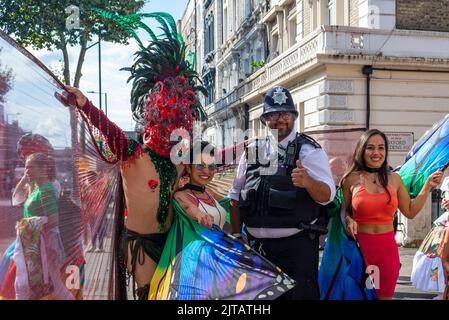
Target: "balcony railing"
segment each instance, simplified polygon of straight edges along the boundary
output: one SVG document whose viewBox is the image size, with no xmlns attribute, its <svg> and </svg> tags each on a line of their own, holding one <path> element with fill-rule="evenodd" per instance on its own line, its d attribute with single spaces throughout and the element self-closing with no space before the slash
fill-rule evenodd
<svg viewBox="0 0 449 320">
<path fill-rule="evenodd" d="M 417 59 L 423 61 L 428 58 L 448 60 L 447 53 L 449 49 L 449 37 L 448 33 L 406 30 L 397 30 L 393 32 L 385 30 L 378 30 L 350 27 L 323 26 L 301 41 L 269 62 L 263 67 L 252 74 L 245 82 L 240 84 L 232 91 L 215 103 L 215 110 L 217 111 L 238 102 L 245 102 L 245 98 L 253 92 L 264 91 L 283 78 L 299 72 L 307 67 L 310 62 L 317 58 L 319 54 L 336 55 L 354 55 L 377 56 L 381 47 L 383 56 L 395 57 L 395 59 Z"/>
<path fill-rule="evenodd" d="M 216 104 L 213 109 L 207 111 L 211 112 L 216 112 L 239 101 L 245 96 L 253 91 L 262 89 L 266 86 L 270 85 L 275 81 L 293 70 L 302 66 L 314 58 L 318 52 L 323 46 L 323 35 L 321 32 L 317 32 L 316 34 L 305 41 L 294 46 L 287 51 L 275 58 L 266 65 L 251 75 L 245 82 L 240 84 L 229 93 L 214 103 Z"/>
</svg>

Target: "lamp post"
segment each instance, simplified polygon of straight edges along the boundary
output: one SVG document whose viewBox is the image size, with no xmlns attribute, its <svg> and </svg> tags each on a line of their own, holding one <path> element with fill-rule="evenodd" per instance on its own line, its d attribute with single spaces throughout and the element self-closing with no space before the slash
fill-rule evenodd
<svg viewBox="0 0 449 320">
<path fill-rule="evenodd" d="M 103 92 L 91 91 L 87 91 L 87 93 L 99 94 L 100 98 L 100 106 L 102 105 L 101 102 L 102 98 L 101 95 L 105 94 L 105 113 L 107 117 L 108 104 L 107 103 L 107 92 Z"/>
<path fill-rule="evenodd" d="M 99 72 L 99 92 L 97 92 L 99 95 L 99 107 L 101 111 L 102 109 L 102 97 L 101 99 L 102 91 L 102 81 L 101 62 L 101 37 L 99 34 L 98 39 L 99 40 L 95 43 L 89 46 L 86 50 L 87 50 L 96 45 L 98 45 L 98 62 L 99 68 L 98 66 Z"/>
</svg>

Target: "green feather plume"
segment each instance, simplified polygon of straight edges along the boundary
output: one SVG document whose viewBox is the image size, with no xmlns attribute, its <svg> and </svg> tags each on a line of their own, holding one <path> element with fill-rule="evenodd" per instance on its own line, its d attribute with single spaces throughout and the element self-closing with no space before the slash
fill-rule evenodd
<svg viewBox="0 0 449 320">
<path fill-rule="evenodd" d="M 186 48 L 183 40 L 177 29 L 175 21 L 171 15 L 165 12 L 143 13 L 132 14 L 124 16 L 104 10 L 96 8 L 82 9 L 93 12 L 102 17 L 113 20 L 126 29 L 139 45 L 140 50 L 135 53 L 135 60 L 133 66 L 120 69 L 132 73 L 127 82 L 133 81 L 131 93 L 131 106 L 133 114 L 133 118 L 139 123 L 143 123 L 144 117 L 145 100 L 147 96 L 156 83 L 170 77 L 185 76 L 192 90 L 207 95 L 207 90 L 201 85 L 196 85 L 197 81 L 201 84 L 198 73 L 192 69 L 190 64 L 186 59 Z M 156 36 L 152 29 L 141 21 L 142 18 L 153 18 L 158 22 L 163 33 L 160 37 Z M 149 34 L 151 41 L 147 47 L 144 46 L 142 41 L 133 29 L 141 28 Z M 205 119 L 206 115 L 198 101 L 194 111 L 200 119 Z"/>
</svg>

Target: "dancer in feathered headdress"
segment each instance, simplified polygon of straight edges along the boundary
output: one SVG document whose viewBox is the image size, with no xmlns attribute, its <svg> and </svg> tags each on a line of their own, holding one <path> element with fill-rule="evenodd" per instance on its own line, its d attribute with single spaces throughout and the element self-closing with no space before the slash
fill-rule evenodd
<svg viewBox="0 0 449 320">
<path fill-rule="evenodd" d="M 121 162 L 121 176 L 128 215 L 122 244 L 123 262 L 139 287 L 134 292 L 140 299 L 146 299 L 148 295 L 149 283 L 160 258 L 172 220 L 171 200 L 174 189 L 183 170 L 181 165 L 175 166 L 170 160 L 170 151 L 176 142 L 170 141 L 170 135 L 174 130 L 183 129 L 191 132 L 194 120 L 202 118 L 204 114 L 201 108 L 197 94 L 198 90 L 205 92 L 204 88 L 195 84 L 199 77 L 186 60 L 184 43 L 176 30 L 176 25 L 172 17 L 165 13 L 153 13 L 122 16 L 99 9 L 84 9 L 103 17 L 115 20 L 133 35 L 140 47 L 133 66 L 123 69 L 132 73 L 128 81 L 132 80 L 131 103 L 133 117 L 143 129 L 141 138 L 139 142 L 127 138 L 121 129 L 113 123 L 84 96 L 77 88 L 66 87 L 70 95 L 64 100 L 66 104 L 76 105 L 81 114 L 89 125 L 92 132 L 106 142 L 108 146 L 100 148 L 103 155 L 112 154 L 114 159 Z M 149 27 L 139 20 L 144 17 L 155 18 L 159 23 L 163 32 L 162 36 L 157 37 Z M 144 29 L 152 39 L 146 48 L 135 32 L 136 27 Z"/>
<path fill-rule="evenodd" d="M 128 215 L 122 245 L 122 261 L 139 286 L 134 292 L 141 299 L 272 299 L 294 287 L 294 281 L 273 264 L 233 237 L 216 228 L 211 229 L 194 222 L 202 216 L 193 214 L 202 210 L 193 211 L 187 203 L 185 208 L 172 200 L 179 178 L 183 173 L 183 165 L 175 166 L 170 159 L 171 154 L 175 153 L 170 136 L 175 129 L 183 129 L 191 133 L 194 120 L 202 118 L 203 114 L 196 93 L 204 88 L 195 85 L 196 74 L 185 60 L 185 46 L 177 33 L 173 19 L 165 13 L 140 14 L 123 17 L 96 9 L 92 10 L 123 25 L 134 35 L 141 48 L 136 54 L 137 58 L 133 66 L 125 69 L 131 72 L 129 80 L 133 80 L 131 99 L 133 117 L 143 129 L 140 143 L 128 139 L 118 127 L 109 121 L 103 113 L 94 107 L 77 88 L 67 88 L 76 100 L 76 105 L 90 127 L 96 128 L 94 134 L 107 141 L 107 146 L 98 149 L 103 155 L 113 154 L 121 163 L 121 177 Z M 161 25 L 164 32 L 163 37 L 155 37 L 150 28 L 140 22 L 139 17 L 155 17 Z M 146 49 L 131 27 L 143 27 L 153 40 Z M 183 158 L 194 152 L 189 145 Z M 119 225 L 123 217 L 114 220 Z M 124 213 L 124 208 L 119 208 L 118 212 Z M 224 156 L 225 151 L 219 153 Z"/>
</svg>

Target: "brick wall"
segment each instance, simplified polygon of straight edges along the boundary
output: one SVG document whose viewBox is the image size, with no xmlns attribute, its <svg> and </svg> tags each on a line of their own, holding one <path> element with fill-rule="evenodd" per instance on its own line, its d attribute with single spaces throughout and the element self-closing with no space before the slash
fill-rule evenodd
<svg viewBox="0 0 449 320">
<path fill-rule="evenodd" d="M 359 13 L 359 1 L 357 0 L 350 0 L 349 5 L 349 25 L 352 26 L 358 26 L 359 22 L 358 23 L 359 16 L 358 11 Z"/>
<path fill-rule="evenodd" d="M 396 0 L 396 27 L 399 29 L 421 30 L 436 31 L 449 31 L 449 0 Z"/>
</svg>

